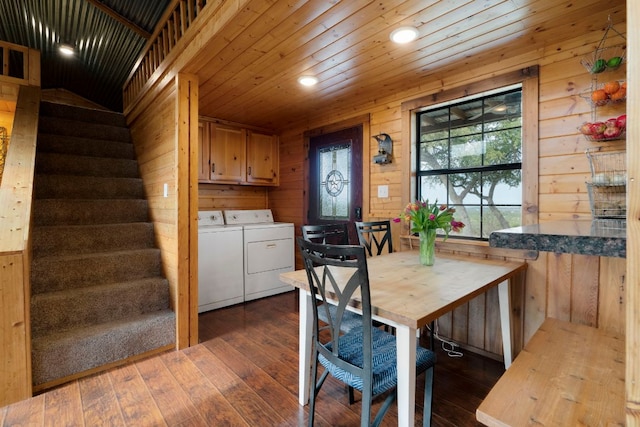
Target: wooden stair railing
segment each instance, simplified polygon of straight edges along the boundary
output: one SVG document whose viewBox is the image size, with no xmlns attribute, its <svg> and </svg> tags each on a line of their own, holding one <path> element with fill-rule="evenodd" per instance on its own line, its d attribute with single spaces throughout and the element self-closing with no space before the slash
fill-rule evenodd
<svg viewBox="0 0 640 427">
<path fill-rule="evenodd" d="M 154 73 L 168 55 L 172 52 L 207 4 L 208 0 L 174 0 L 161 19 L 153 35 L 149 40 L 123 87 L 123 102 L 125 110 L 133 103 L 142 92 Z"/>
</svg>

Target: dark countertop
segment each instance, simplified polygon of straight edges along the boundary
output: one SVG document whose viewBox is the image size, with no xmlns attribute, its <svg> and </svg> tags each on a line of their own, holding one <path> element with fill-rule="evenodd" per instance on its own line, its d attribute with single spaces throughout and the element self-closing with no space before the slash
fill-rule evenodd
<svg viewBox="0 0 640 427">
<path fill-rule="evenodd" d="M 494 247 L 577 254 L 626 258 L 626 229 L 624 220 L 612 219 L 599 219 L 591 221 L 555 221 L 500 230 L 491 233 L 489 239 L 490 246 Z"/>
</svg>

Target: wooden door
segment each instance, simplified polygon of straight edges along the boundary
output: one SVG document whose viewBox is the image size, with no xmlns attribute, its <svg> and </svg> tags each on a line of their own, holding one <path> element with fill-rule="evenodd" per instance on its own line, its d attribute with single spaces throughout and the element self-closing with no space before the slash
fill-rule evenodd
<svg viewBox="0 0 640 427">
<path fill-rule="evenodd" d="M 307 217 L 307 224 L 349 223 L 350 244 L 358 244 L 354 222 L 362 220 L 362 125 L 335 132 L 310 138 L 309 155 L 309 211 Z"/>
<path fill-rule="evenodd" d="M 242 183 L 246 181 L 246 131 L 243 129 L 226 126 L 215 123 L 212 123 L 210 127 L 211 141 L 210 149 L 211 167 L 210 180 L 216 182 Z"/>
<path fill-rule="evenodd" d="M 279 164 L 278 159 L 279 155 L 278 150 L 278 139 L 276 135 L 264 134 L 251 131 L 247 131 L 247 182 L 254 184 L 273 185 L 278 185 L 278 174 Z"/>
</svg>

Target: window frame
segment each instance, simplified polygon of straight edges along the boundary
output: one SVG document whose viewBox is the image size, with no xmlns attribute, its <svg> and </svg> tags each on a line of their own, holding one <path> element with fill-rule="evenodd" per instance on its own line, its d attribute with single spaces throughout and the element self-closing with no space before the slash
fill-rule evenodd
<svg viewBox="0 0 640 427">
<path fill-rule="evenodd" d="M 484 104 L 484 100 L 502 94 L 518 93 L 522 96 L 522 87 L 520 83 L 477 94 L 467 96 L 454 100 L 418 109 L 414 113 L 416 117 L 414 131 L 416 143 L 412 149 L 416 152 L 414 169 L 415 173 L 414 199 L 419 200 L 426 198 L 421 193 L 422 188 L 420 182 L 422 178 L 430 176 L 467 174 L 474 173 L 487 173 L 511 170 L 519 170 L 522 185 L 522 161 L 507 163 L 496 165 L 479 165 L 460 168 L 451 167 L 452 154 L 451 149 L 451 135 L 447 138 L 449 164 L 438 169 L 421 170 L 421 158 L 417 154 L 420 150 L 422 134 L 421 130 L 420 117 L 430 111 L 448 109 L 456 106 L 479 101 Z M 480 218 L 480 236 L 474 236 L 453 234 L 449 237 L 464 239 L 470 239 L 482 241 L 487 241 L 489 237 L 484 237 L 483 217 L 481 213 Z M 522 201 L 521 199 L 516 203 L 499 204 L 495 206 L 509 206 L 521 208 Z M 522 119 L 518 128 L 520 132 L 520 144 L 522 144 Z M 480 202 L 477 206 L 483 212 L 483 206 L 490 206 Z M 480 123 L 484 135 L 484 116 Z M 470 207 L 476 205 L 471 203 L 461 205 Z M 451 204 L 452 203 L 442 199 L 443 203 Z M 518 117 L 522 118 L 522 109 Z M 454 206 L 457 210 L 461 208 Z M 450 123 L 450 121 L 441 123 Z M 493 122 L 497 120 L 489 120 Z M 522 153 L 522 145 L 520 151 Z"/>
<path fill-rule="evenodd" d="M 401 103 L 402 127 L 402 141 L 408 141 L 402 144 L 402 154 L 406 167 L 403 168 L 401 180 L 402 184 L 402 202 L 400 209 L 415 198 L 417 181 L 416 124 L 416 113 L 429 107 L 475 95 L 479 95 L 520 83 L 522 87 L 522 204 L 521 212 L 522 225 L 526 225 L 538 223 L 538 126 L 539 94 L 538 79 L 539 67 L 536 65 L 498 76 L 472 83 L 465 86 L 456 87 Z M 455 240 L 461 243 L 470 242 L 479 243 L 479 238 L 461 238 Z"/>
</svg>

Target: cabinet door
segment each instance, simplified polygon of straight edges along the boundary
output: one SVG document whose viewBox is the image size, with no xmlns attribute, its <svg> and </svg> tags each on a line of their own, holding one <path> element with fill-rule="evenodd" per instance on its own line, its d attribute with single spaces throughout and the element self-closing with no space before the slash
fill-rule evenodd
<svg viewBox="0 0 640 427">
<path fill-rule="evenodd" d="M 210 155 L 211 167 L 210 180 L 216 182 L 222 182 L 241 183 L 246 181 L 246 132 L 245 130 L 212 123 L 210 127 L 211 136 Z"/>
<path fill-rule="evenodd" d="M 252 184 L 273 185 L 278 185 L 279 169 L 278 139 L 276 135 L 271 135 L 263 134 L 251 131 L 248 131 L 247 152 L 247 182 Z"/>
<path fill-rule="evenodd" d="M 210 147 L 209 124 L 206 122 L 199 122 L 198 133 L 198 139 L 199 149 L 198 154 L 199 156 L 198 161 L 199 165 L 198 172 L 198 182 L 210 182 Z"/>
</svg>

